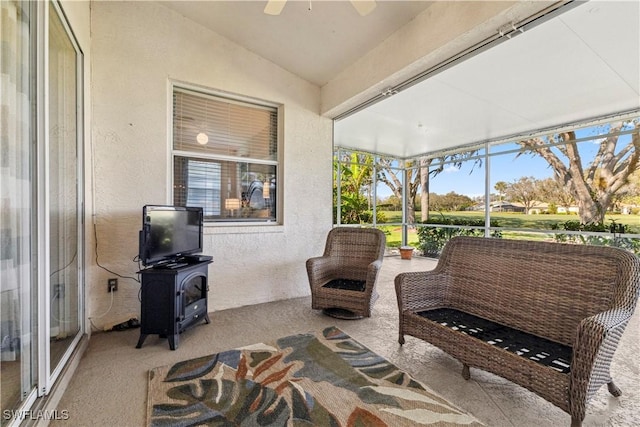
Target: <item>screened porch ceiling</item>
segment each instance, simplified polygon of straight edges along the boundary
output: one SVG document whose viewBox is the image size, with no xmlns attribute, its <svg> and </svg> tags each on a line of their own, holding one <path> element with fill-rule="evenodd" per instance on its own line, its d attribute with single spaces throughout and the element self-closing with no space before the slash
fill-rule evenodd
<svg viewBox="0 0 640 427">
<path fill-rule="evenodd" d="M 335 125 L 334 142 L 336 146 L 392 156 L 398 158 L 408 158 L 488 141 L 500 141 L 570 124 L 629 113 L 640 109 L 640 1 L 591 1 L 579 4 L 543 23 L 511 33 L 511 38 L 503 37 L 500 43 L 426 78 L 418 83 L 337 121 Z"/>
</svg>

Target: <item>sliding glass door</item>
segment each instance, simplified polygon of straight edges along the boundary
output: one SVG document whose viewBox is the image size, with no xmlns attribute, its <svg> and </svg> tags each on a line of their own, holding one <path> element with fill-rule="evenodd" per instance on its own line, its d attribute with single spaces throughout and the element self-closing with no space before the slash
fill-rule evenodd
<svg viewBox="0 0 640 427">
<path fill-rule="evenodd" d="M 80 212 L 81 168 L 79 138 L 80 115 L 78 94 L 79 66 L 79 53 L 56 7 L 49 7 L 48 78 L 48 173 L 48 214 L 49 262 L 48 274 L 49 302 L 49 315 L 50 375 L 52 375 L 80 332 L 79 302 L 81 275 L 82 247 L 80 237 Z"/>
<path fill-rule="evenodd" d="M 1 16 L 0 85 L 0 102 L 2 114 L 0 130 L 0 166 L 1 176 L 0 235 L 1 239 L 0 252 L 0 405 L 3 410 L 16 409 L 31 396 L 35 396 L 37 380 L 37 363 L 35 359 L 36 333 L 35 315 L 37 306 L 36 279 L 33 268 L 33 255 L 35 248 L 35 212 L 33 171 L 35 166 L 33 146 L 35 93 L 33 84 L 35 73 L 32 63 L 34 49 L 33 36 L 35 24 L 34 3 L 26 2 L 2 1 L 0 5 Z M 3 413 L 2 426 L 12 420 Z"/>
<path fill-rule="evenodd" d="M 83 248 L 82 217 L 83 196 L 82 141 L 82 54 L 57 2 L 1 1 L 0 98 L 1 113 L 0 130 L 0 195 L 0 403 L 2 410 L 0 425 L 18 425 L 37 397 L 48 394 L 83 333 Z"/>
</svg>

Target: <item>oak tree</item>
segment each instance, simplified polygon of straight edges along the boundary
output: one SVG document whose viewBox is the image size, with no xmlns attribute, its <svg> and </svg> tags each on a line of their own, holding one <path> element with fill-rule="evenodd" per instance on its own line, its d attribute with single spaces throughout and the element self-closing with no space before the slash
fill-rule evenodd
<svg viewBox="0 0 640 427">
<path fill-rule="evenodd" d="M 616 194 L 627 186 L 629 177 L 640 168 L 640 138 L 639 134 L 640 120 L 635 119 L 630 121 L 622 121 L 609 124 L 602 128 L 604 138 L 600 141 L 598 151 L 590 163 L 584 165 L 580 153 L 575 131 L 562 132 L 545 137 L 539 137 L 518 141 L 524 153 L 538 155 L 545 159 L 553 170 L 555 179 L 565 188 L 570 191 L 578 206 L 580 219 L 583 224 L 603 223 L 607 211 L 612 205 Z"/>
</svg>

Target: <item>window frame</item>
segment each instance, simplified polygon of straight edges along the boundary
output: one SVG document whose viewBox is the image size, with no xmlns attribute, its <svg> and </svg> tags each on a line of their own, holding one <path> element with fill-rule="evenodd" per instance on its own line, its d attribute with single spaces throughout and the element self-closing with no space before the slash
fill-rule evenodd
<svg viewBox="0 0 640 427">
<path fill-rule="evenodd" d="M 282 143 L 283 125 L 283 106 L 273 102 L 183 82 L 169 81 L 168 90 L 168 143 L 169 147 L 168 166 L 168 198 L 173 203 L 175 198 L 176 173 L 175 163 L 177 157 L 197 161 L 219 161 L 222 168 L 226 167 L 224 162 L 240 161 L 244 167 L 261 166 L 269 166 L 275 169 L 274 177 L 276 183 L 282 183 L 283 157 Z M 272 110 L 275 114 L 276 131 L 275 160 L 253 158 L 237 158 L 222 154 L 206 153 L 174 148 L 174 109 L 173 100 L 176 91 L 184 92 L 205 98 L 213 98 L 222 102 L 250 107 L 254 106 L 258 109 Z M 275 210 L 275 215 L 265 218 L 257 217 L 209 218 L 205 218 L 204 227 L 223 227 L 233 226 L 240 227 L 279 226 L 283 225 L 283 216 L 282 212 L 283 200 L 283 184 L 271 186 L 271 193 L 274 198 L 269 206 Z"/>
</svg>

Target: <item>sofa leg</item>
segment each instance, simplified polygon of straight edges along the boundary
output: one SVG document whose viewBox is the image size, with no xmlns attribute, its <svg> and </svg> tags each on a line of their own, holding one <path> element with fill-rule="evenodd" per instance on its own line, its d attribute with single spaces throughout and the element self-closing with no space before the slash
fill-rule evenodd
<svg viewBox="0 0 640 427">
<path fill-rule="evenodd" d="M 465 380 L 469 380 L 470 378 L 470 370 L 468 365 L 463 363 L 462 376 Z"/>
<path fill-rule="evenodd" d="M 399 338 L 398 341 L 400 345 L 403 345 L 405 343 L 405 339 L 403 334 L 401 334 L 403 333 L 399 334 Z"/>
<path fill-rule="evenodd" d="M 573 417 L 572 416 L 571 423 L 571 427 L 581 427 L 582 425 L 582 421 L 577 419 Z"/>
<path fill-rule="evenodd" d="M 618 397 L 622 395 L 622 391 L 615 385 L 613 381 L 611 381 L 607 384 L 608 390 L 612 396 Z"/>
</svg>

